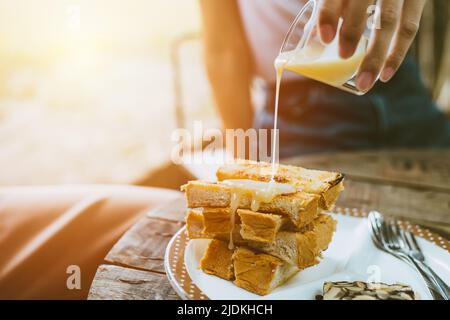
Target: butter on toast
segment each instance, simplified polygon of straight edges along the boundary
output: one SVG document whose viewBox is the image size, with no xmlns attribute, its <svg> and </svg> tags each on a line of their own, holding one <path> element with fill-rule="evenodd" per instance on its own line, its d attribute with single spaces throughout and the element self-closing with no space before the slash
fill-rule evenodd
<svg viewBox="0 0 450 320">
<path fill-rule="evenodd" d="M 319 196 L 302 192 L 297 192 L 292 194 L 283 194 L 275 196 L 270 203 L 261 203 L 258 211 L 261 212 L 286 215 L 296 227 L 300 228 L 312 222 L 318 216 L 319 210 Z M 230 207 L 231 202 L 232 188 L 226 184 L 220 183 L 214 183 L 198 181 L 191 181 L 181 187 L 181 190 L 185 192 L 188 208 L 215 207 Z M 240 197 L 238 209 L 251 209 L 252 196 L 251 193 L 243 192 Z"/>
<path fill-rule="evenodd" d="M 275 182 L 292 184 L 298 187 L 304 192 L 320 196 L 320 208 L 328 210 L 333 206 L 343 188 L 343 184 L 344 176 L 340 173 L 307 169 L 300 167 L 285 165 L 278 165 L 278 169 L 274 178 Z M 272 164 L 263 162 L 240 161 L 236 163 L 226 165 L 218 169 L 216 173 L 218 181 L 233 179 L 245 179 L 268 182 L 272 177 Z"/>
</svg>

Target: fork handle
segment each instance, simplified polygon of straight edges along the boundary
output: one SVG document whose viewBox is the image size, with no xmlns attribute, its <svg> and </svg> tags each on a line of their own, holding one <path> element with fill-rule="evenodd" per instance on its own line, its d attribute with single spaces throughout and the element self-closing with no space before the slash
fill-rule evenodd
<svg viewBox="0 0 450 320">
<path fill-rule="evenodd" d="M 429 267 L 425 266 L 421 263 L 415 259 L 406 255 L 402 256 L 411 263 L 410 264 L 421 274 L 421 275 L 425 282 L 426 282 L 427 286 L 435 300 L 448 300 L 448 298 L 445 291 L 442 287 L 440 287 L 436 281 L 431 275 L 427 269 L 428 268 L 429 270 Z"/>
<path fill-rule="evenodd" d="M 417 272 L 421 275 L 427 286 L 431 294 L 435 300 L 447 300 L 443 291 L 433 278 L 432 279 L 430 275 L 419 263 L 419 261 L 405 254 L 397 253 L 397 257 L 403 260 L 408 263 L 411 267 L 415 268 Z"/>
<path fill-rule="evenodd" d="M 426 264 L 420 261 L 415 260 L 415 261 L 419 268 L 421 268 L 424 272 L 428 274 L 429 278 L 438 286 L 439 286 L 440 290 L 441 293 L 446 300 L 450 300 L 450 289 L 448 285 L 436 274 L 432 268 L 431 268 Z"/>
</svg>

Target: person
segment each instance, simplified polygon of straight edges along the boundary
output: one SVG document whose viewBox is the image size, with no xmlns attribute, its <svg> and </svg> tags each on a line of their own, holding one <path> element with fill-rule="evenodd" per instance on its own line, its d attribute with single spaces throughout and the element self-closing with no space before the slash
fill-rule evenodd
<svg viewBox="0 0 450 320">
<path fill-rule="evenodd" d="M 279 106 L 280 158 L 316 152 L 384 148 L 445 147 L 450 145 L 450 124 L 433 101 L 422 80 L 417 65 L 408 51 L 417 33 L 426 0 L 384 0 L 378 2 L 380 27 L 374 30 L 374 39 L 356 77 L 356 83 L 359 89 L 369 92 L 363 96 L 357 96 L 301 76 L 290 73 L 283 74 Z M 225 128 L 273 128 L 275 89 L 275 72 L 273 64 L 291 23 L 306 1 L 294 0 L 239 0 L 217 1 L 200 0 L 204 32 L 205 64 L 216 102 Z M 369 6 L 374 2 L 367 0 L 322 0 L 318 4 L 320 38 L 325 44 L 330 42 L 339 35 L 339 54 L 344 59 L 352 56 L 366 25 Z M 264 96 L 262 107 L 254 107 L 252 103 L 251 86 L 255 77 L 262 79 Z M 337 35 L 337 25 L 341 16 L 344 24 Z"/>
</svg>

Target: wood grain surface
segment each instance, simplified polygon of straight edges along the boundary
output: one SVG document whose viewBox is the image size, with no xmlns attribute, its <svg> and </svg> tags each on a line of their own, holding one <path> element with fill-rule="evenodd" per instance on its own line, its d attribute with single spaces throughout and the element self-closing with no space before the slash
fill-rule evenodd
<svg viewBox="0 0 450 320">
<path fill-rule="evenodd" d="M 281 162 L 317 169 L 338 171 L 346 174 L 345 189 L 337 203 L 340 207 L 359 208 L 365 210 L 378 210 L 384 214 L 404 218 L 433 230 L 448 238 L 450 231 L 450 150 L 397 150 L 390 151 L 326 154 L 287 159 Z M 170 239 L 184 223 L 185 207 L 185 200 L 181 198 L 151 211 L 137 223 L 118 241 L 105 258 L 107 264 L 100 266 L 90 289 L 89 299 L 177 299 L 165 275 L 163 266 L 165 249 Z"/>
<path fill-rule="evenodd" d="M 89 294 L 88 299 L 93 300 L 102 300 L 106 299 L 111 300 L 170 300 L 179 299 L 167 280 L 165 274 L 161 274 L 143 271 L 122 267 L 110 265 L 101 265 L 98 269 Z"/>
</svg>

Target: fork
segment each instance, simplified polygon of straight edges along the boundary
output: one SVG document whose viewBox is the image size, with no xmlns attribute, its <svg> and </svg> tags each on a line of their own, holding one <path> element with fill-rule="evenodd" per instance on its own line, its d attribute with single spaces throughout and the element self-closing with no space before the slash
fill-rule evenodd
<svg viewBox="0 0 450 320">
<path fill-rule="evenodd" d="M 408 263 L 411 267 L 415 268 L 424 280 L 434 299 L 439 300 L 445 299 L 441 289 L 430 277 L 428 273 L 421 269 L 417 262 L 402 249 L 402 244 L 399 240 L 399 237 L 395 235 L 392 229 L 385 221 L 381 214 L 377 212 L 371 212 L 369 215 L 369 220 L 372 233 L 372 238 L 375 244 L 379 249 L 384 251 L 403 261 Z"/>
<path fill-rule="evenodd" d="M 424 280 L 434 299 L 439 300 L 444 299 L 437 285 L 430 279 L 428 274 L 423 271 L 412 259 L 403 252 L 399 250 L 401 245 L 396 242 L 392 236 L 392 231 L 385 226 L 387 225 L 382 216 L 378 212 L 374 212 L 369 215 L 369 219 L 372 232 L 372 238 L 376 246 L 380 249 L 407 263 L 412 267 L 416 269 Z"/>
<path fill-rule="evenodd" d="M 429 274 L 430 278 L 442 289 L 442 292 L 447 301 L 450 299 L 450 289 L 448 285 L 435 273 L 433 269 L 429 267 L 427 263 L 424 255 L 420 247 L 417 242 L 416 237 L 410 232 L 408 232 L 399 227 L 397 223 L 394 224 L 394 229 L 396 233 L 403 241 L 403 248 L 407 250 L 410 257 L 416 261 L 425 272 Z"/>
</svg>

